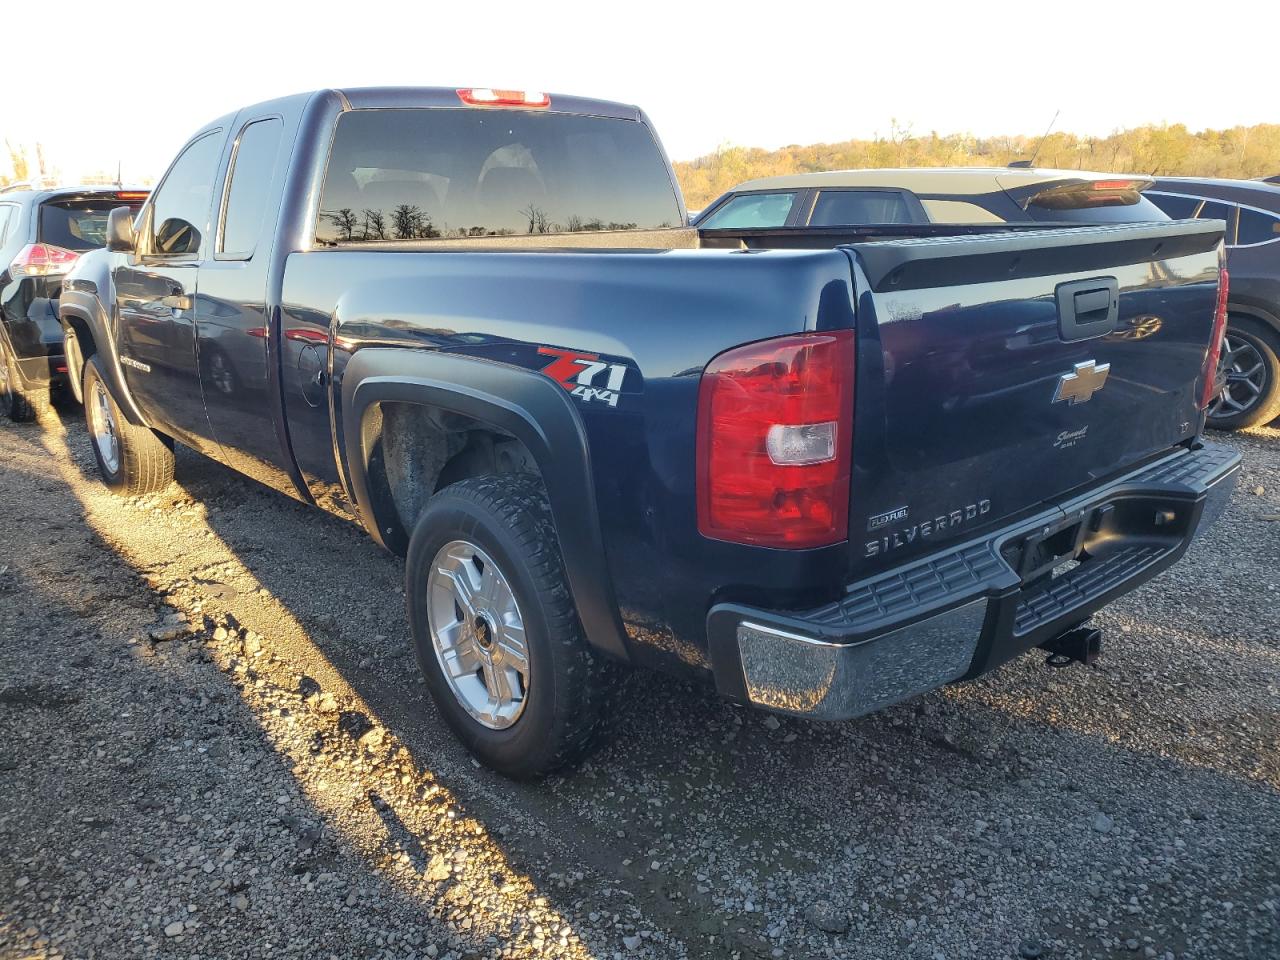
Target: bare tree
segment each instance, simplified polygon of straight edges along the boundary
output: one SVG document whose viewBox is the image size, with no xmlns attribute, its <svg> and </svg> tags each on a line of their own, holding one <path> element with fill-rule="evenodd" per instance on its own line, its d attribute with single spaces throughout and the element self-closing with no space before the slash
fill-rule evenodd
<svg viewBox="0 0 1280 960">
<path fill-rule="evenodd" d="M 363 240 L 387 240 L 385 215 L 380 210 L 366 209 L 362 212 L 364 217 L 363 234 Z"/>
<path fill-rule="evenodd" d="M 356 212 L 350 208 L 340 208 L 336 213 L 324 214 L 339 231 L 343 240 L 349 241 L 353 240 L 354 230 L 358 223 Z"/>
<path fill-rule="evenodd" d="M 415 237 L 422 217 L 420 208 L 415 205 L 407 204 L 401 204 L 392 211 L 392 225 L 396 239 L 411 239 Z"/>
</svg>

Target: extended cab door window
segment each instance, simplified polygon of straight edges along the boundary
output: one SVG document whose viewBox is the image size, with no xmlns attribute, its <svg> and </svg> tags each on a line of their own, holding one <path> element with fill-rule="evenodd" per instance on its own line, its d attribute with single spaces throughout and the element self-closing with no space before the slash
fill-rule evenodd
<svg viewBox="0 0 1280 960">
<path fill-rule="evenodd" d="M 216 257 L 220 259 L 250 259 L 254 253 L 265 214 L 283 130 L 282 121 L 277 117 L 249 123 L 240 135 L 231 163 L 223 221 Z"/>
</svg>

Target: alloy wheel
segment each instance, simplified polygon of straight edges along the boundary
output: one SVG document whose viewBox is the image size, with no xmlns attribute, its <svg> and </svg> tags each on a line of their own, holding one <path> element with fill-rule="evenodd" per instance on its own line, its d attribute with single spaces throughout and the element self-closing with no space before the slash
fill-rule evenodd
<svg viewBox="0 0 1280 960">
<path fill-rule="evenodd" d="M 1221 391 L 1210 404 L 1207 414 L 1211 418 L 1221 418 L 1231 416 L 1247 411 L 1259 402 L 1265 391 L 1267 374 L 1264 358 L 1254 345 L 1245 339 L 1229 332 L 1224 336 L 1221 366 L 1225 373 L 1225 381 Z"/>
<path fill-rule="evenodd" d="M 117 425 L 109 396 L 101 380 L 95 380 L 93 386 L 93 394 L 87 406 L 90 433 L 105 467 L 110 474 L 115 474 L 119 470 L 120 449 Z"/>
<path fill-rule="evenodd" d="M 428 576 L 427 605 L 428 623 L 434 651 L 453 696 L 475 720 L 492 730 L 507 729 L 519 719 L 527 702 L 530 679 L 529 659 L 523 618 L 509 581 L 489 555 L 476 545 L 464 540 L 454 540 L 441 547 L 432 562 Z"/>
</svg>

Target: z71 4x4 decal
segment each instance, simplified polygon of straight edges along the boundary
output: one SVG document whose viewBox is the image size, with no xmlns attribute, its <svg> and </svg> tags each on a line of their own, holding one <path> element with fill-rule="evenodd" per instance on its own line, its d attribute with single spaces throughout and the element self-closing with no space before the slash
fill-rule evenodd
<svg viewBox="0 0 1280 960">
<path fill-rule="evenodd" d="M 612 407 L 617 407 L 626 378 L 628 367 L 624 364 L 602 360 L 597 354 L 540 346 L 537 354 L 555 358 L 542 367 L 542 372 L 556 381 L 573 395 L 584 402 L 602 401 Z"/>
</svg>

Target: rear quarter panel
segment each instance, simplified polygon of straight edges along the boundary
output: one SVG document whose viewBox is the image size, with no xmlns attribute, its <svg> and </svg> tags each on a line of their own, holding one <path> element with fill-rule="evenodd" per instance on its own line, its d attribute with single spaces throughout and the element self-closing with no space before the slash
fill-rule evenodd
<svg viewBox="0 0 1280 960">
<path fill-rule="evenodd" d="M 587 432 L 608 563 L 636 657 L 705 666 L 705 610 L 731 583 L 736 596 L 767 602 L 802 590 L 829 597 L 841 587 L 847 547 L 798 552 L 766 551 L 710 541 L 698 536 L 695 512 L 695 416 L 700 373 L 712 356 L 739 344 L 793 332 L 853 325 L 849 260 L 838 251 L 797 252 L 662 251 L 524 252 L 388 252 L 337 250 L 291 255 L 286 266 L 282 309 L 283 382 L 289 431 L 303 475 L 315 490 L 338 481 L 337 456 L 330 433 L 331 399 L 341 396 L 343 370 L 352 353 L 369 346 L 405 346 L 456 353 L 543 371 L 558 359 L 539 348 L 588 353 L 625 370 L 616 404 L 600 398 L 574 398 Z M 323 403 L 306 394 L 318 347 L 332 341 L 332 391 Z"/>
</svg>

